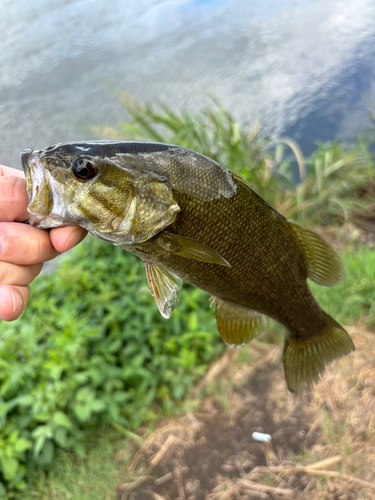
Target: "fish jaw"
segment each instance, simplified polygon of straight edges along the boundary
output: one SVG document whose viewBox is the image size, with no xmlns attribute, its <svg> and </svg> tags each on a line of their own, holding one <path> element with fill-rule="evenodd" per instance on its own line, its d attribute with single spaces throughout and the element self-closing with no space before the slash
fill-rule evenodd
<svg viewBox="0 0 375 500">
<path fill-rule="evenodd" d="M 70 225 L 77 225 L 77 222 L 68 216 L 68 198 L 66 195 L 66 186 L 55 179 L 45 167 L 38 151 L 34 151 L 30 149 L 26 149 L 21 154 L 21 160 L 26 180 L 26 184 L 29 204 L 27 208 L 30 216 L 28 221 L 29 225 L 42 229 L 52 228 Z"/>
</svg>

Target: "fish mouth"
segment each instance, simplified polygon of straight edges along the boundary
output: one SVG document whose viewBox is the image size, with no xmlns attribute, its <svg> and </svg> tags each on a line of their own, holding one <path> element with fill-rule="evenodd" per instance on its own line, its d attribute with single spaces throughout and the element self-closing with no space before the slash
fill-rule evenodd
<svg viewBox="0 0 375 500">
<path fill-rule="evenodd" d="M 53 205 L 51 198 L 48 194 L 49 188 L 45 170 L 41 160 L 39 156 L 38 151 L 34 151 L 30 149 L 25 149 L 21 154 L 21 159 L 22 165 L 25 175 L 28 198 L 29 204 L 27 209 L 30 214 L 28 223 L 33 226 L 40 227 L 46 217 L 51 213 Z"/>
<path fill-rule="evenodd" d="M 28 198 L 29 204 L 27 208 L 30 215 L 28 223 L 33 226 L 44 229 L 76 224 L 77 223 L 66 216 L 66 205 L 63 194 L 63 189 L 44 166 L 40 155 L 41 151 L 34 151 L 30 149 L 25 149 L 21 154 L 21 159 L 22 165 L 25 175 Z"/>
<path fill-rule="evenodd" d="M 21 154 L 21 160 L 23 169 L 25 174 L 27 189 L 29 204 L 33 202 L 39 192 L 41 184 L 43 183 L 44 175 L 44 168 L 42 163 L 38 155 L 38 152 L 30 149 L 25 149 Z"/>
<path fill-rule="evenodd" d="M 25 175 L 27 191 L 29 203 L 30 203 L 31 198 L 32 194 L 32 178 L 30 169 L 28 164 L 28 160 L 29 156 L 34 152 L 30 149 L 26 149 L 22 151 L 20 156 L 23 169 Z"/>
</svg>

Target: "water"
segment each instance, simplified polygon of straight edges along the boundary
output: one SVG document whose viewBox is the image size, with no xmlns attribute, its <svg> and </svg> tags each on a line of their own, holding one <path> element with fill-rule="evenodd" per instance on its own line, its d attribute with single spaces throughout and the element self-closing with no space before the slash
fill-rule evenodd
<svg viewBox="0 0 375 500">
<path fill-rule="evenodd" d="M 336 136 L 353 139 L 369 125 L 369 101 L 375 100 L 375 5 L 372 0 L 265 0 L 254 2 L 246 0 L 113 0 L 106 2 L 95 0 L 40 0 L 34 4 L 28 0 L 2 0 L 0 10 L 0 163 L 19 167 L 19 151 L 26 147 L 42 148 L 61 141 L 96 138 L 89 125 L 102 124 L 115 125 L 126 116 L 116 97 L 116 89 L 123 89 L 140 100 L 162 100 L 175 108 L 186 107 L 197 109 L 207 100 L 207 94 L 213 95 L 242 122 L 250 126 L 256 119 L 261 122 L 264 134 L 290 135 L 299 141 L 305 154 L 310 154 L 316 139 L 327 140 Z"/>
</svg>

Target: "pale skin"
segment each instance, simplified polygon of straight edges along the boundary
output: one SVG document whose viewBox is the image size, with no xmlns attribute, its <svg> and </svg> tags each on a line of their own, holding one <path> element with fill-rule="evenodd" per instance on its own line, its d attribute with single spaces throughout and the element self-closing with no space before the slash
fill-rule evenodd
<svg viewBox="0 0 375 500">
<path fill-rule="evenodd" d="M 56 228 L 49 230 L 42 230 L 20 223 L 27 220 L 29 216 L 27 210 L 28 201 L 24 176 L 23 172 L 0 164 L 0 320 L 12 321 L 18 318 L 26 307 L 30 292 L 29 284 L 40 272 L 44 262 L 54 258 L 61 253 L 70 249 L 83 240 L 87 232 L 78 226 Z"/>
</svg>

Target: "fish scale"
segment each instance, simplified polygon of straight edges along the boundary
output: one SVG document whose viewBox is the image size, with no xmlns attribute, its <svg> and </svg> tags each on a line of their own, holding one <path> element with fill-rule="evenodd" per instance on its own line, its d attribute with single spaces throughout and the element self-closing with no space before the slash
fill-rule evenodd
<svg viewBox="0 0 375 500">
<path fill-rule="evenodd" d="M 313 298 L 306 284 L 307 273 L 301 255 L 296 252 L 294 241 L 280 231 L 280 222 L 286 225 L 280 216 L 276 217 L 269 213 L 268 206 L 261 203 L 256 197 L 248 198 L 245 190 L 239 185 L 235 203 L 231 200 L 222 200 L 210 203 L 210 209 L 202 202 L 199 206 L 195 198 L 175 193 L 176 200 L 182 209 L 170 229 L 177 234 L 195 239 L 215 249 L 231 264 L 231 269 L 168 255 L 160 256 L 156 263 L 167 266 L 186 281 L 207 291 L 215 296 L 241 306 L 258 310 L 289 326 L 293 316 L 295 324 L 308 322 L 311 318 L 318 319 L 321 310 Z M 296 300 L 299 307 L 286 311 L 283 305 L 289 299 Z M 216 226 L 220 228 L 218 233 L 210 230 L 211 223 L 204 227 L 207 219 L 216 221 Z M 287 245 L 283 253 L 278 251 L 281 242 Z M 146 242 L 142 248 L 149 247 L 157 242 Z M 276 231 L 270 231 L 269 223 L 274 224 Z M 237 210 L 245 204 L 243 198 L 247 199 L 245 209 Z M 266 212 L 265 222 L 262 212 Z M 228 226 L 230 226 L 230 238 L 228 234 Z M 272 300 L 263 300 L 269 296 Z M 265 262 L 265 251 L 268 257 Z"/>
<path fill-rule="evenodd" d="M 109 241 L 143 259 L 150 290 L 162 315 L 169 318 L 177 304 L 182 283 L 185 281 L 210 293 L 216 303 L 216 317 L 218 329 L 224 341 L 231 346 L 241 346 L 261 334 L 266 326 L 264 315 L 273 318 L 285 327 L 285 340 L 283 354 L 284 372 L 288 388 L 293 392 L 308 388 L 321 377 L 326 363 L 353 350 L 354 346 L 346 331 L 318 305 L 307 285 L 307 278 L 323 286 L 332 286 L 343 280 L 344 272 L 339 257 L 317 234 L 287 220 L 251 189 L 241 176 L 227 169 L 205 156 L 178 146 L 136 141 L 89 141 L 62 143 L 40 151 L 25 150 L 21 155 L 28 188 L 30 224 L 43 228 L 77 223 L 99 238 Z"/>
</svg>

